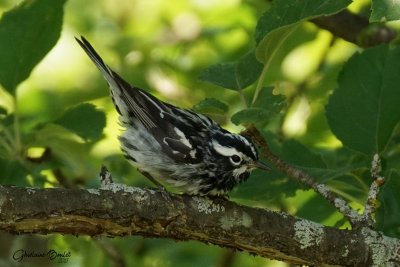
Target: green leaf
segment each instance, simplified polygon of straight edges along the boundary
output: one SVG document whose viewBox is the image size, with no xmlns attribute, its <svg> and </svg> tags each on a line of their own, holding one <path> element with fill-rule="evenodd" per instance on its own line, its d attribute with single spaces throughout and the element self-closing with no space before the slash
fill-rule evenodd
<svg viewBox="0 0 400 267">
<path fill-rule="evenodd" d="M 370 17 L 370 21 L 373 22 L 384 22 L 388 21 L 399 20 L 400 18 L 400 2 L 398 1 L 386 0 L 372 0 L 372 13 Z"/>
<path fill-rule="evenodd" d="M 251 51 L 243 57 L 237 62 L 219 64 L 211 66 L 206 69 L 200 74 L 199 79 L 203 80 L 228 89 L 236 90 L 240 90 L 245 88 L 254 83 L 258 78 L 262 70 L 263 66 L 255 57 L 254 51 Z"/>
<path fill-rule="evenodd" d="M 238 84 L 239 84 L 238 89 L 242 89 L 254 83 L 259 77 L 261 73 L 263 68 L 263 64 L 258 61 L 255 55 L 255 51 L 251 51 L 239 60 L 236 65 L 236 69 L 235 73 Z"/>
<path fill-rule="evenodd" d="M 206 98 L 194 106 L 193 105 L 193 110 L 197 112 L 202 113 L 225 114 L 229 109 L 228 105 L 215 98 Z"/>
<path fill-rule="evenodd" d="M 324 168 L 326 168 L 326 164 L 323 161 L 321 155 L 315 154 L 302 144 L 294 139 L 291 139 L 284 142 L 282 148 L 282 152 L 280 155 L 281 158 L 292 165 L 295 165 L 301 167 Z"/>
<path fill-rule="evenodd" d="M 299 24 L 294 24 L 292 25 L 284 26 L 279 28 L 268 34 L 266 38 L 259 42 L 256 52 L 256 56 L 259 61 L 267 64 L 271 61 L 277 52 L 284 42 L 294 31 Z"/>
<path fill-rule="evenodd" d="M 29 1 L 25 1 L 3 15 L 0 22 L 0 84 L 9 92 L 14 94 L 17 85 L 27 78 L 33 69 L 51 49 L 56 43 L 60 35 L 63 15 L 63 8 L 64 0 L 33 0 Z"/>
<path fill-rule="evenodd" d="M 32 146 L 47 147 L 51 153 L 51 159 L 47 163 L 51 164 L 50 168 L 61 168 L 75 174 L 79 173 L 81 175 L 89 169 L 91 164 L 89 153 L 93 143 L 83 143 L 81 139 L 75 133 L 63 126 L 53 123 L 46 123 L 35 132 L 31 138 L 32 140 L 30 144 Z"/>
<path fill-rule="evenodd" d="M 377 229 L 383 232 L 388 235 L 399 238 L 400 236 L 400 198 L 398 197 L 400 189 L 400 177 L 399 173 L 394 171 L 390 171 L 386 176 L 386 181 L 382 188 L 378 196 L 379 204 L 377 211 Z"/>
<path fill-rule="evenodd" d="M 330 152 L 332 157 L 335 157 L 335 162 L 328 160 L 329 166 L 327 163 L 327 157 L 322 157 L 322 153 L 316 153 L 297 141 L 293 139 L 282 142 L 277 135 L 270 132 L 263 132 L 263 136 L 267 141 L 270 149 L 275 155 L 279 155 L 280 158 L 291 165 L 301 169 L 308 173 L 320 183 L 324 183 L 329 182 L 329 186 L 335 189 L 336 192 L 345 193 L 354 197 L 353 199 L 363 199 L 368 186 L 361 184 L 360 179 L 356 177 L 357 170 L 366 170 L 369 165 L 370 159 L 365 162 L 366 155 L 356 153 L 362 156 L 361 158 L 350 156 L 356 152 L 343 148 L 339 150 L 345 150 L 351 154 L 336 151 Z M 258 170 L 254 171 L 249 180 L 242 185 L 238 186 L 236 190 L 232 195 L 233 197 L 264 201 L 266 203 L 274 202 L 280 199 L 284 195 L 289 196 L 293 196 L 298 189 L 305 189 L 306 186 L 285 175 L 285 174 L 277 170 L 272 165 L 273 171 L 267 172 Z M 261 160 L 268 164 L 268 160 L 262 159 Z"/>
<path fill-rule="evenodd" d="M 296 216 L 317 222 L 322 222 L 326 220 L 330 217 L 336 212 L 337 212 L 335 208 L 319 194 L 316 194 L 305 203 L 301 205 L 296 213 Z M 340 215 L 340 217 L 342 216 L 344 215 Z"/>
<path fill-rule="evenodd" d="M 1 172 L 0 179 L 0 184 L 4 184 L 21 186 L 25 186 L 28 184 L 26 178 L 27 175 L 29 174 L 25 166 L 23 166 L 20 162 L 16 161 L 10 161 L 3 159 L 0 158 L 0 168 Z"/>
<path fill-rule="evenodd" d="M 4 107 L 0 106 L 0 115 L 7 115 L 7 111 Z"/>
<path fill-rule="evenodd" d="M 327 184 L 337 192 L 351 193 L 350 195 L 355 198 L 361 194 L 364 194 L 368 187 L 363 184 L 357 176 L 361 171 L 359 170 L 366 170 L 369 166 L 369 158 L 367 162 L 362 156 L 360 159 L 352 159 L 352 156 L 339 151 L 331 152 L 332 156 L 336 157 L 337 163 L 328 165 L 322 151 L 318 153 L 308 148 L 296 140 L 291 139 L 285 141 L 282 145 L 281 151 L 279 154 L 280 158 L 291 165 L 301 169 L 312 176 L 317 181 L 320 183 Z M 355 151 L 349 151 L 354 155 Z"/>
<path fill-rule="evenodd" d="M 219 64 L 213 65 L 202 71 L 198 79 L 208 82 L 212 83 L 218 86 L 224 87 L 230 89 L 236 88 L 237 84 L 233 74 L 235 71 L 235 63 L 222 63 L 224 64 Z"/>
<path fill-rule="evenodd" d="M 296 190 L 304 188 L 300 183 L 287 176 L 272 166 L 272 170 L 267 172 L 260 170 L 255 170 L 248 181 L 238 186 L 232 194 L 229 194 L 233 197 L 262 201 L 267 204 L 274 203 L 280 205 L 282 196 L 294 196 L 296 191 Z M 263 136 L 268 142 L 268 144 L 272 152 L 277 155 L 282 155 L 282 146 L 278 138 L 278 136 L 270 132 L 262 132 Z M 264 159 L 260 159 L 264 162 L 269 163 Z M 304 153 L 304 148 L 300 150 Z"/>
<path fill-rule="evenodd" d="M 97 110 L 95 106 L 91 104 L 85 103 L 69 109 L 64 113 L 62 117 L 55 121 L 55 123 L 62 126 L 78 135 L 84 139 L 89 140 L 95 140 L 101 138 L 103 128 L 105 127 L 106 121 L 104 112 Z"/>
<path fill-rule="evenodd" d="M 397 87 L 400 82 L 399 70 L 400 68 L 400 47 L 390 49 L 387 45 L 366 49 L 363 53 L 355 54 L 347 63 L 344 67 L 338 79 L 339 86 L 330 97 L 326 110 L 328 122 L 333 132 L 342 143 L 348 147 L 366 154 L 370 154 L 381 153 L 389 142 L 394 129 L 400 120 L 400 92 Z"/>
<path fill-rule="evenodd" d="M 256 55 L 258 60 L 265 63 L 270 61 L 285 39 L 291 34 L 298 23 L 307 20 L 320 16 L 324 16 L 334 14 L 347 7 L 351 2 L 351 0 L 339 0 L 335 1 L 317 0 L 308 0 L 304 1 L 292 0 L 275 0 L 269 10 L 261 16 L 258 22 L 255 33 L 255 37 L 257 44 Z"/>
<path fill-rule="evenodd" d="M 237 125 L 249 123 L 259 123 L 268 121 L 270 113 L 266 110 L 261 108 L 249 108 L 242 110 L 234 114 L 231 119 L 232 122 Z"/>
<path fill-rule="evenodd" d="M 271 114 L 278 114 L 284 108 L 286 104 L 286 100 L 284 96 L 282 95 L 274 95 L 273 92 L 273 87 L 266 87 L 262 88 L 258 97 L 254 104 L 251 106 L 261 108 L 268 110 Z"/>
<path fill-rule="evenodd" d="M 297 190 L 304 188 L 305 187 L 293 179 L 290 178 L 278 171 L 274 170 L 267 172 L 260 170 L 256 170 L 252 172 L 252 173 L 250 178 L 245 182 L 237 186 L 229 195 L 234 198 L 239 198 L 249 200 L 255 200 L 269 205 L 272 204 L 279 205 L 283 196 L 289 197 L 294 196 Z"/>
<path fill-rule="evenodd" d="M 260 124 L 267 123 L 277 114 L 281 111 L 284 106 L 285 98 L 281 95 L 272 95 L 272 87 L 267 87 L 262 89 L 260 94 L 255 103 L 249 108 L 240 111 L 234 114 L 231 119 L 232 122 L 237 125 L 245 123 L 255 123 Z"/>
</svg>

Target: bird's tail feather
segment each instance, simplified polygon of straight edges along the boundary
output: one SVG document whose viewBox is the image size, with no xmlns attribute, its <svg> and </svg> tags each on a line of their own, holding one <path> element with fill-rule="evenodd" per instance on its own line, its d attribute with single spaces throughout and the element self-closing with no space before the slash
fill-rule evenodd
<svg viewBox="0 0 400 267">
<path fill-rule="evenodd" d="M 132 119 L 132 115 L 148 128 L 152 128 L 156 126 L 152 119 L 152 117 L 149 113 L 150 110 L 161 110 L 160 106 L 156 104 L 149 95 L 139 88 L 133 87 L 107 66 L 89 42 L 85 38 L 81 36 L 81 39 L 75 38 L 80 45 L 89 57 L 99 69 L 108 83 L 111 91 L 112 98 L 117 110 L 122 117 L 122 121 L 127 123 Z"/>
<path fill-rule="evenodd" d="M 81 35 L 81 39 L 79 39 L 75 37 L 76 40 L 86 53 L 93 62 L 102 73 L 103 75 L 110 84 L 110 79 L 113 79 L 113 71 L 107 66 L 99 55 L 89 42 L 82 36 Z"/>
</svg>

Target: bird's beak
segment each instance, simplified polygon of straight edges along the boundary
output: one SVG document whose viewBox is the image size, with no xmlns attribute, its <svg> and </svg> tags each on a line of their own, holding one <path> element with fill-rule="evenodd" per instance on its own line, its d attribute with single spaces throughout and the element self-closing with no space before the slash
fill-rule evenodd
<svg viewBox="0 0 400 267">
<path fill-rule="evenodd" d="M 271 169 L 270 167 L 265 164 L 261 162 L 258 161 L 254 163 L 254 167 L 267 171 L 270 171 Z"/>
</svg>

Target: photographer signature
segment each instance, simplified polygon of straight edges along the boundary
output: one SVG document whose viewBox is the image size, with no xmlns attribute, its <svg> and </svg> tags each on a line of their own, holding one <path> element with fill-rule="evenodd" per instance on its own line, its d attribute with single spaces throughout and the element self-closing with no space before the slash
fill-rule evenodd
<svg viewBox="0 0 400 267">
<path fill-rule="evenodd" d="M 19 262 L 20 262 L 27 258 L 47 258 L 51 261 L 55 261 L 59 263 L 67 263 L 69 259 L 71 256 L 71 252 L 68 251 L 60 252 L 55 251 L 57 250 L 51 249 L 46 252 L 43 252 L 29 251 L 22 249 L 17 249 L 13 254 L 13 260 Z"/>
</svg>

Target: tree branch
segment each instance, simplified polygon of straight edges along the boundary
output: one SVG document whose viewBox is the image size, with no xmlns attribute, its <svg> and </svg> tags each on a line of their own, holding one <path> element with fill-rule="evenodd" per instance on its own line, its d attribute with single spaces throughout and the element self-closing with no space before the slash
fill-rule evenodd
<svg viewBox="0 0 400 267">
<path fill-rule="evenodd" d="M 281 260 L 297 264 L 315 265 L 368 266 L 390 266 L 390 264 L 400 264 L 400 241 L 380 234 L 366 228 L 354 230 L 343 230 L 327 227 L 282 213 L 273 212 L 264 209 L 242 206 L 221 198 L 213 199 L 183 195 L 174 195 L 169 202 L 157 191 L 132 187 L 113 187 L 115 191 L 100 189 L 70 189 L 52 188 L 48 189 L 22 188 L 10 186 L 0 186 L 0 230 L 15 234 L 32 233 L 46 234 L 51 233 L 98 236 L 118 236 L 139 235 L 147 237 L 162 237 L 177 240 L 195 240 L 244 251 L 265 257 Z"/>
<path fill-rule="evenodd" d="M 367 18 L 353 13 L 347 10 L 345 10 L 330 16 L 320 17 L 310 20 L 319 27 L 328 30 L 334 35 L 348 41 L 363 47 L 369 47 L 384 43 L 388 43 L 396 37 L 396 32 L 392 29 L 383 24 L 370 24 Z"/>
<path fill-rule="evenodd" d="M 373 180 L 369 190 L 368 196 L 365 205 L 365 207 L 363 215 L 365 219 L 371 221 L 373 224 L 375 221 L 375 216 L 377 204 L 377 198 L 379 191 L 380 187 L 384 184 L 385 180 L 383 176 L 380 176 L 381 168 L 381 160 L 378 154 L 375 154 L 372 161 L 371 168 L 371 176 Z"/>
<path fill-rule="evenodd" d="M 328 186 L 319 183 L 312 177 L 301 169 L 293 167 L 272 153 L 266 141 L 262 135 L 254 125 L 249 125 L 241 134 L 249 136 L 260 148 L 263 156 L 276 166 L 281 171 L 289 176 L 311 188 L 322 196 L 338 210 L 343 216 L 349 220 L 353 228 L 373 227 L 373 221 L 369 219 L 369 216 L 363 216 L 350 207 L 346 201 L 333 193 Z"/>
</svg>

